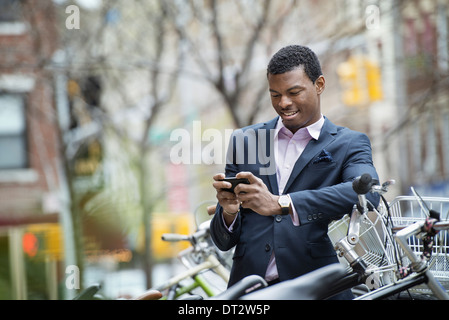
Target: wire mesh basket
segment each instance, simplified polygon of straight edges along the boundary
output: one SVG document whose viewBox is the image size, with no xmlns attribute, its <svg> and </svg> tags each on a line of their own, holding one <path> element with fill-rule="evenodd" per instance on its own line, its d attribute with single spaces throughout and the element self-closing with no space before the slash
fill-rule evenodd
<svg viewBox="0 0 449 320">
<path fill-rule="evenodd" d="M 393 240 L 391 236 L 391 231 L 383 221 L 382 212 L 375 211 L 371 211 L 361 217 L 360 224 L 359 237 L 358 241 L 354 248 L 357 255 L 363 259 L 368 266 L 368 270 L 373 273 L 372 279 L 380 286 L 390 283 L 394 280 L 394 275 L 397 268 L 396 262 L 392 253 L 387 251 L 392 249 L 388 244 Z M 348 214 L 341 219 L 333 222 L 329 226 L 329 230 L 328 235 L 334 245 L 343 238 L 347 236 L 350 218 Z M 341 263 L 349 266 L 349 263 L 343 258 L 339 257 Z"/>
<path fill-rule="evenodd" d="M 449 198 L 431 197 L 425 197 L 405 196 L 396 197 L 389 205 L 391 217 L 391 221 L 394 227 L 406 226 L 425 219 L 428 217 L 430 208 L 440 213 L 440 221 L 447 221 L 449 213 Z M 432 250 L 432 257 L 428 264 L 429 269 L 437 280 L 442 284 L 445 289 L 449 290 L 449 240 L 448 231 L 440 231 L 435 237 L 435 243 Z M 422 254 L 423 250 L 423 243 L 418 237 L 411 237 L 408 241 L 409 246 L 418 256 Z M 399 249 L 398 255 L 402 258 L 401 264 L 406 267 L 410 262 Z M 429 292 L 425 287 L 417 287 L 415 291 Z M 390 248 L 386 248 L 390 255 L 394 250 L 390 242 Z"/>
</svg>

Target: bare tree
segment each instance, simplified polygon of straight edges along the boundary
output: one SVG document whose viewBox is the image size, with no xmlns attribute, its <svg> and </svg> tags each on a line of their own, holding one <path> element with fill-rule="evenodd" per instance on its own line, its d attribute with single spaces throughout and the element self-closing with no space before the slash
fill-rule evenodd
<svg viewBox="0 0 449 320">
<path fill-rule="evenodd" d="M 224 104 L 229 111 L 235 126 L 239 127 L 252 123 L 265 102 L 266 82 L 258 76 L 265 73 L 264 64 L 255 65 L 257 58 L 261 57 L 265 60 L 271 54 L 277 35 L 281 33 L 290 12 L 297 5 L 297 1 L 288 1 L 276 2 L 267 0 L 259 1 L 224 1 L 214 0 L 202 1 L 191 0 L 182 2 L 164 2 L 179 36 L 186 44 L 192 58 L 198 67 L 199 73 L 186 69 L 182 70 L 183 74 L 204 80 L 211 85 L 221 97 Z M 256 73 L 257 80 L 252 79 Z"/>
<path fill-rule="evenodd" d="M 154 204 L 163 194 L 163 190 L 151 196 L 148 191 L 152 182 L 148 166 L 148 155 L 154 150 L 149 140 L 149 131 L 156 121 L 161 109 L 171 100 L 177 83 L 177 73 L 167 71 L 164 65 L 182 66 L 184 57 L 182 47 L 177 45 L 178 40 L 176 33 L 172 32 L 168 14 L 162 1 L 129 1 L 125 3 L 118 1 L 107 1 L 95 12 L 83 12 L 80 31 L 65 30 L 62 40 L 67 59 L 65 66 L 65 72 L 69 78 L 77 79 L 81 83 L 91 76 L 99 80 L 102 92 L 97 105 L 90 105 L 88 100 L 82 103 L 82 109 L 89 115 L 91 122 L 99 124 L 91 135 L 87 131 L 87 126 L 77 128 L 83 138 L 76 145 L 82 145 L 94 136 L 104 136 L 107 131 L 120 142 L 122 150 L 126 150 L 131 166 L 135 169 L 143 222 L 145 242 L 144 267 L 147 278 L 147 286 L 151 288 L 151 276 L 154 262 L 151 250 L 151 214 Z M 136 127 L 127 127 L 123 117 L 127 110 L 142 115 Z M 74 202 L 73 214 L 79 216 L 79 201 Z M 83 231 L 78 223 L 76 238 L 82 239 Z M 77 256 L 82 256 L 83 245 L 79 243 Z M 132 88 L 132 83 L 137 83 L 139 87 L 137 91 Z M 115 199 L 102 199 L 107 202 Z M 77 261 L 81 266 L 83 261 Z"/>
</svg>

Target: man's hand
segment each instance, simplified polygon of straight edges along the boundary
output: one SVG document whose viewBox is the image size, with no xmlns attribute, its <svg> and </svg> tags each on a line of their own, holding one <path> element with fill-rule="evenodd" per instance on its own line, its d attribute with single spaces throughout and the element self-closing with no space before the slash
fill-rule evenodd
<svg viewBox="0 0 449 320">
<path fill-rule="evenodd" d="M 238 184 L 235 188 L 235 193 L 237 200 L 243 208 L 249 208 L 261 215 L 267 216 L 281 214 L 281 209 L 278 203 L 278 196 L 271 193 L 261 179 L 255 176 L 250 172 L 241 172 L 236 175 L 237 178 L 247 178 L 251 184 Z"/>
<path fill-rule="evenodd" d="M 225 174 L 222 173 L 214 175 L 213 180 L 214 178 L 213 186 L 216 190 L 216 197 L 219 203 L 224 210 L 224 211 L 228 213 L 223 215 L 228 226 L 230 225 L 235 218 L 235 216 L 230 215 L 238 212 L 240 207 L 240 202 L 234 193 L 222 190 L 224 189 L 232 187 L 231 183 L 224 181 L 219 181 L 225 178 Z"/>
</svg>

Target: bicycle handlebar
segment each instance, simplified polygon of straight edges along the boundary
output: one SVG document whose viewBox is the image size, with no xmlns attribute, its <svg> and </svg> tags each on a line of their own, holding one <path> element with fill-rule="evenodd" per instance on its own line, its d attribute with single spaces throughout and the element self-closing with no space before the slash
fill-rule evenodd
<svg viewBox="0 0 449 320">
<path fill-rule="evenodd" d="M 433 228 L 438 231 L 445 230 L 449 230 L 449 221 L 446 221 L 442 222 L 438 222 L 433 225 Z"/>
<path fill-rule="evenodd" d="M 427 220 L 422 220 L 424 221 L 419 221 L 412 224 L 403 228 L 396 233 L 396 237 L 400 239 L 404 239 L 405 240 L 411 236 L 416 235 L 417 235 L 422 232 L 426 232 L 426 230 L 423 230 Z M 432 224 L 432 228 L 436 231 L 447 230 L 449 229 L 449 221 L 446 221 L 442 222 L 436 222 Z"/>
<path fill-rule="evenodd" d="M 192 234 L 188 235 L 172 233 L 164 233 L 161 237 L 163 241 L 172 242 L 185 241 L 189 241 L 193 243 L 200 239 L 201 238 L 206 237 L 209 232 L 209 228 L 207 227 L 208 228 L 201 229 Z"/>
<path fill-rule="evenodd" d="M 373 179 L 371 175 L 367 173 L 366 173 L 361 176 L 354 179 L 352 186 L 353 186 L 353 190 L 359 195 L 368 193 L 374 185 L 378 185 L 379 184 L 378 180 L 374 179 Z"/>
<path fill-rule="evenodd" d="M 188 241 L 190 240 L 190 236 L 186 235 L 171 233 L 165 233 L 161 237 L 163 241 L 172 242 L 184 241 Z"/>
</svg>

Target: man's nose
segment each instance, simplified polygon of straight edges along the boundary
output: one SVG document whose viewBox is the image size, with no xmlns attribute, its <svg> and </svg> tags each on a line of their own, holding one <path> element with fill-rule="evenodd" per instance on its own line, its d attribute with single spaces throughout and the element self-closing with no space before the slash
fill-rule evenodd
<svg viewBox="0 0 449 320">
<path fill-rule="evenodd" d="M 286 96 L 282 96 L 279 102 L 279 105 L 281 108 L 285 108 L 291 105 L 292 103 L 291 99 Z"/>
</svg>

